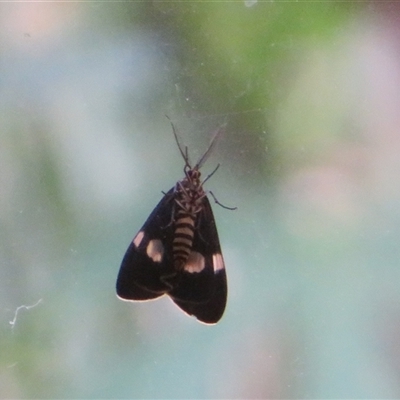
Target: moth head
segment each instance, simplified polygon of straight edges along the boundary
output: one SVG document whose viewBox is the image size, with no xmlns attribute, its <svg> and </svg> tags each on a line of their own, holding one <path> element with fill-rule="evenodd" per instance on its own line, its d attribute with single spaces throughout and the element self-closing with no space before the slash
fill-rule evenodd
<svg viewBox="0 0 400 400">
<path fill-rule="evenodd" d="M 191 192 L 192 191 L 196 192 L 197 191 L 202 187 L 202 183 L 200 178 L 201 174 L 198 168 L 193 168 L 185 167 L 184 171 L 185 173 L 185 179 L 182 181 L 183 185 L 187 191 Z"/>
<path fill-rule="evenodd" d="M 185 169 L 185 174 L 188 179 L 189 180 L 193 182 L 193 181 L 200 180 L 201 173 L 200 172 L 198 168 L 193 168 L 193 169 L 188 166 L 186 166 Z"/>
</svg>

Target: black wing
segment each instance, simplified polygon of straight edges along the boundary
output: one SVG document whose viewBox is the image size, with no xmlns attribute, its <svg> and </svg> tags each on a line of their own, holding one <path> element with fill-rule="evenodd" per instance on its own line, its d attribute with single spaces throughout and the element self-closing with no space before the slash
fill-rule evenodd
<svg viewBox="0 0 400 400">
<path fill-rule="evenodd" d="M 176 304 L 185 312 L 190 315 L 194 315 L 197 319 L 205 323 L 212 324 L 218 322 L 224 313 L 227 297 L 227 285 L 226 272 L 213 213 L 208 198 L 204 197 L 202 206 L 202 210 L 199 215 L 193 241 L 192 252 L 188 259 L 194 254 L 197 256 L 191 258 L 199 263 L 202 262 L 200 255 L 204 258 L 204 267 L 198 272 L 192 272 L 186 263 L 184 270 L 179 273 L 179 279 L 173 289 L 168 293 Z"/>
<path fill-rule="evenodd" d="M 173 225 L 174 189 L 173 187 L 161 200 L 155 208 L 128 248 L 123 259 L 118 276 L 116 286 L 117 295 L 122 299 L 137 301 L 154 299 L 161 296 L 166 293 L 171 289 L 171 285 L 166 282 L 163 277 L 174 273 L 173 267 L 172 256 L 170 251 L 173 234 Z"/>
</svg>

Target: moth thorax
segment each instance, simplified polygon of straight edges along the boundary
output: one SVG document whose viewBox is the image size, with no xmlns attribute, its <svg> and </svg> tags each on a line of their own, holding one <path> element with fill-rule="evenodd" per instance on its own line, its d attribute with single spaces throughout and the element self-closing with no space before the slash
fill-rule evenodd
<svg viewBox="0 0 400 400">
<path fill-rule="evenodd" d="M 175 226 L 174 237 L 172 245 L 173 259 L 175 268 L 179 270 L 183 269 L 186 262 L 187 261 L 192 249 L 194 233 L 195 226 L 196 214 L 192 214 L 182 209 L 178 209 L 176 217 Z"/>
<path fill-rule="evenodd" d="M 200 212 L 202 203 L 205 193 L 202 187 L 202 184 L 199 179 L 192 180 L 189 174 L 188 177 L 177 183 L 176 189 L 176 201 L 179 207 L 187 213 L 194 215 Z M 196 177 L 200 176 L 199 172 Z"/>
</svg>

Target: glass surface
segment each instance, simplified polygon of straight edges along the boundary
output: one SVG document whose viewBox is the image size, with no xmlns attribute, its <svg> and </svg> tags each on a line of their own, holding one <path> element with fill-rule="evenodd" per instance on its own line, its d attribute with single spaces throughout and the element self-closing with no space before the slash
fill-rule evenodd
<svg viewBox="0 0 400 400">
<path fill-rule="evenodd" d="M 398 398 L 400 394 L 400 245 L 400 116 L 399 8 L 396 3 L 243 1 L 229 2 L 84 2 L 0 3 L 0 302 L 0 398 Z M 239 208 L 233 212 L 213 204 L 228 276 L 229 295 L 226 312 L 219 324 L 208 327 L 185 315 L 167 297 L 147 303 L 124 303 L 115 296 L 115 281 L 125 250 L 163 194 L 182 178 L 184 164 L 165 114 L 173 121 L 194 162 L 203 154 L 214 131 L 226 122 L 225 133 L 201 170 L 206 177 L 220 163 L 220 168 L 205 185 L 223 205 Z"/>
</svg>

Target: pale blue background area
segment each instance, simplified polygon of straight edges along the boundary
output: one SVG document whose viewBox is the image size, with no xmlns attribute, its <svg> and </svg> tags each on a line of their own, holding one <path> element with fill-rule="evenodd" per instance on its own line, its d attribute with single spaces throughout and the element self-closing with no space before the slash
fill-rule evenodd
<svg viewBox="0 0 400 400">
<path fill-rule="evenodd" d="M 0 12 L 0 398 L 399 398 L 400 392 L 400 54 L 399 8 L 396 3 L 306 2 L 143 2 L 1 3 Z M 204 152 L 213 131 L 227 121 L 226 133 L 202 170 L 206 176 L 220 162 L 221 168 L 206 184 L 222 204 L 239 207 L 236 212 L 213 206 L 227 268 L 229 291 L 227 311 L 217 326 L 205 326 L 186 316 L 168 298 L 142 304 L 121 302 L 115 295 L 115 281 L 125 249 L 163 194 L 183 175 L 183 163 L 165 114 L 173 120 L 194 161 Z"/>
</svg>

